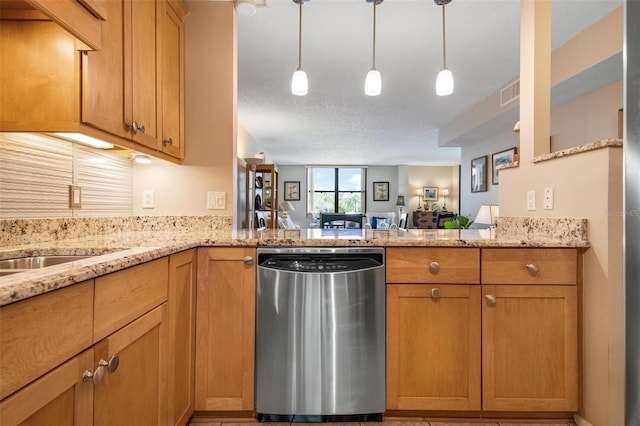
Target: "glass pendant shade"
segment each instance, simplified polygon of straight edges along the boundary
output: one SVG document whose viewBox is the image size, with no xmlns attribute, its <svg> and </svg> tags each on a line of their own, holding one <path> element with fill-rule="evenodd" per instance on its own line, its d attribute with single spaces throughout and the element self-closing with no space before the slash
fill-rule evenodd
<svg viewBox="0 0 640 426">
<path fill-rule="evenodd" d="M 365 94 L 369 96 L 377 96 L 381 94 L 381 76 L 379 72 L 375 69 L 371 69 L 367 74 L 365 82 Z"/>
<path fill-rule="evenodd" d="M 294 72 L 291 84 L 291 88 L 292 94 L 299 96 L 303 96 L 307 95 L 308 91 L 308 80 L 305 71 L 299 68 Z"/>
<path fill-rule="evenodd" d="M 445 68 L 438 73 L 436 81 L 436 94 L 439 96 L 446 96 L 452 94 L 454 89 L 454 83 L 453 76 L 450 70 Z"/>
</svg>

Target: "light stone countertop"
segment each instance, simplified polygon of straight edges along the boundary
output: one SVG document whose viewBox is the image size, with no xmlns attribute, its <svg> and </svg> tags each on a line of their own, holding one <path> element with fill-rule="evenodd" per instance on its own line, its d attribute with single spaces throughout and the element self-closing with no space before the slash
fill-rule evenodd
<svg viewBox="0 0 640 426">
<path fill-rule="evenodd" d="M 322 229 L 278 230 L 253 231 L 249 230 L 215 230 L 203 232 L 180 233 L 160 232 L 136 232 L 70 239 L 11 247 L 0 248 L 0 259 L 4 259 L 40 255 L 96 255 L 86 259 L 0 277 L 0 306 L 41 294 L 185 250 L 198 247 L 251 247 L 322 246 L 443 247 L 534 247 L 540 248 L 565 247 L 585 248 L 589 246 L 581 227 L 579 232 L 571 232 L 551 238 L 531 232 L 524 233 L 520 226 L 518 233 L 509 234 L 488 230 L 441 230 L 411 229 L 407 231 L 397 230 L 344 230 Z M 561 228 L 569 230 L 565 224 Z"/>
</svg>

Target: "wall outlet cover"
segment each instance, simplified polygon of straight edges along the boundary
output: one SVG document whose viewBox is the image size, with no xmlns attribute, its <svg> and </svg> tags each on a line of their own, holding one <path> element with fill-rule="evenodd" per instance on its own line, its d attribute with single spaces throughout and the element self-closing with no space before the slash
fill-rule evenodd
<svg viewBox="0 0 640 426">
<path fill-rule="evenodd" d="M 80 209 L 81 207 L 81 186 L 77 185 L 69 185 L 69 208 L 72 209 Z"/>
<path fill-rule="evenodd" d="M 207 209 L 225 209 L 226 205 L 226 201 L 225 192 L 207 191 Z"/>
<path fill-rule="evenodd" d="M 543 208 L 546 210 L 552 210 L 553 208 L 553 204 L 554 192 L 553 188 L 544 188 L 543 197 Z"/>
<path fill-rule="evenodd" d="M 143 189 L 142 204 L 142 208 L 145 209 L 153 209 L 154 207 L 154 190 L 148 189 L 144 190 Z"/>
</svg>

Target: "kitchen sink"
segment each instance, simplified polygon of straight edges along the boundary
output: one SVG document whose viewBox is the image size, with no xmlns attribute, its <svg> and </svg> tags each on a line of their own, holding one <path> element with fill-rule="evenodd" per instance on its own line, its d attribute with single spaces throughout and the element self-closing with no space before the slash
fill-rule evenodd
<svg viewBox="0 0 640 426">
<path fill-rule="evenodd" d="M 41 256 L 33 256 L 20 258 L 0 260 L 0 276 L 36 269 L 89 258 L 94 256 L 80 255 L 43 255 Z"/>
</svg>

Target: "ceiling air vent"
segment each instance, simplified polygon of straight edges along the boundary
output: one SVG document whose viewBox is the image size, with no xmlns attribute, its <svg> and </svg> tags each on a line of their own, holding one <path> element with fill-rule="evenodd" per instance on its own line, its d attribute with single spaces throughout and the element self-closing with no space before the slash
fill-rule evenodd
<svg viewBox="0 0 640 426">
<path fill-rule="evenodd" d="M 520 92 L 520 81 L 518 80 L 509 85 L 502 89 L 500 93 L 500 106 L 502 107 L 515 100 L 519 98 Z"/>
</svg>

